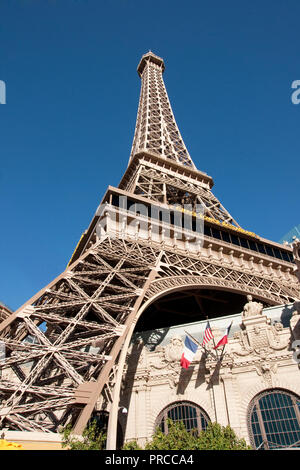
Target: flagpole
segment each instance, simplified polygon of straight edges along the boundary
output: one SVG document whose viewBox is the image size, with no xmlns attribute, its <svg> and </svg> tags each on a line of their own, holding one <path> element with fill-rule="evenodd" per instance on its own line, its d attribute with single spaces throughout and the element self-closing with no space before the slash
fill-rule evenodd
<svg viewBox="0 0 300 470">
<path fill-rule="evenodd" d="M 221 353 L 220 360 L 220 362 L 223 358 L 223 355 L 225 347 L 227 343 L 225 344 L 224 345 Z M 228 332 L 230 331 L 233 321 L 232 321 L 228 330 Z M 227 340 L 228 342 L 228 338 L 227 336 Z"/>
<path fill-rule="evenodd" d="M 207 356 L 210 352 L 211 355 L 211 351 L 209 351 L 197 340 L 188 332 L 185 330 L 184 329 L 185 334 L 191 337 L 198 345 L 199 346 L 204 349 L 204 350 Z M 214 350 L 216 351 L 217 360 L 219 361 L 219 357 L 218 352 L 215 348 Z M 215 347 L 215 343 L 214 336 L 212 337 L 214 346 Z M 210 327 L 210 323 L 208 319 L 208 317 L 206 317 L 209 325 L 209 329 Z"/>
<path fill-rule="evenodd" d="M 211 355 L 215 356 L 212 353 L 212 351 L 207 350 L 205 346 L 202 343 L 201 346 L 204 350 L 206 354 L 207 357 L 209 353 Z M 210 332 L 211 330 L 210 323 L 208 319 L 208 316 L 206 316 L 206 319 L 209 326 Z M 213 333 L 212 336 L 214 347 L 215 345 L 215 343 Z M 218 354 L 216 350 L 215 349 L 217 358 L 218 360 Z"/>
<path fill-rule="evenodd" d="M 202 346 L 191 334 L 184 330 L 185 333 L 193 339 L 193 341 L 194 341 L 199 345 L 197 346 Z"/>
<path fill-rule="evenodd" d="M 226 344 L 225 343 L 222 349 L 222 351 L 220 357 L 220 362 L 223 358 L 223 355 Z"/>
<path fill-rule="evenodd" d="M 209 352 L 204 345 L 201 344 L 201 346 L 204 350 L 206 355 L 207 356 Z"/>
<path fill-rule="evenodd" d="M 218 352 L 216 348 L 215 350 L 215 345 L 216 347 L 215 342 L 214 336 L 212 337 L 213 341 L 214 349 L 216 352 L 217 359 L 219 360 Z M 208 322 L 210 330 L 211 330 L 210 325 L 209 319 Z"/>
<path fill-rule="evenodd" d="M 198 345 L 199 346 L 205 350 L 206 355 L 208 355 L 209 350 L 208 352 L 205 347 L 206 346 L 204 346 L 200 343 L 189 333 L 185 330 L 184 331 L 185 333 L 193 339 L 193 341 L 195 341 Z"/>
</svg>

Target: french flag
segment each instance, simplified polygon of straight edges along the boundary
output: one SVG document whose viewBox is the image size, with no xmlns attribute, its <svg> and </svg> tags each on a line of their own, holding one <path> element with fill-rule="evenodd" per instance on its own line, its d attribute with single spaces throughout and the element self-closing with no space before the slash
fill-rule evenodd
<svg viewBox="0 0 300 470">
<path fill-rule="evenodd" d="M 184 344 L 184 350 L 181 358 L 180 365 L 187 370 L 194 357 L 197 351 L 198 347 L 197 343 L 192 340 L 189 336 L 186 336 Z"/>
<path fill-rule="evenodd" d="M 232 321 L 231 323 L 227 328 L 224 335 L 217 344 L 214 348 L 215 349 L 219 348 L 218 347 L 223 345 L 224 346 L 228 343 L 228 339 L 229 333 L 232 325 Z"/>
</svg>

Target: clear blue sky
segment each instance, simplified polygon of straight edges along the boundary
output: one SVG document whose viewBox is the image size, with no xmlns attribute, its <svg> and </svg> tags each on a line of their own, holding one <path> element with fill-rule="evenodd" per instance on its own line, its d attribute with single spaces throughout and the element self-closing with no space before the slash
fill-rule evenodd
<svg viewBox="0 0 300 470">
<path fill-rule="evenodd" d="M 133 136 L 141 81 L 135 71 L 141 56 L 150 49 L 165 59 L 166 66 L 164 78 L 177 122 L 190 153 L 197 167 L 212 176 L 215 182 L 214 192 L 223 204 L 244 228 L 276 241 L 292 227 L 299 224 L 299 196 L 300 106 L 291 103 L 291 82 L 300 78 L 300 47 L 299 30 L 300 4 L 298 0 L 220 0 L 212 1 L 76 0 L 5 0 L 0 5 L 0 42 L 1 46 L 0 79 L 5 81 L 7 88 L 7 105 L 0 105 L 0 202 L 1 218 L 0 299 L 14 310 L 64 270 L 81 234 L 87 227 L 108 185 L 117 186 L 127 164 Z"/>
</svg>

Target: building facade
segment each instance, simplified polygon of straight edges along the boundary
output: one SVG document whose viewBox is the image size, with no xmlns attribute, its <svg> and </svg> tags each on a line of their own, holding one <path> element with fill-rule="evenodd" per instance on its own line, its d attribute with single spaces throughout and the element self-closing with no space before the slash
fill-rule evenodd
<svg viewBox="0 0 300 470">
<path fill-rule="evenodd" d="M 204 429 L 208 421 L 217 422 L 224 426 L 230 425 L 239 437 L 245 438 L 246 442 L 254 448 L 263 448 L 300 447 L 300 348 L 300 312 L 294 304 L 265 308 L 259 303 L 251 301 L 246 304 L 242 313 L 209 320 L 216 344 L 225 328 L 232 322 L 228 344 L 224 347 L 224 354 L 221 358 L 222 348 L 213 349 L 213 339 L 204 347 L 199 347 L 195 357 L 188 370 L 181 368 L 180 363 L 186 331 L 201 344 L 207 321 L 204 321 L 144 332 L 136 334 L 130 348 L 120 403 L 128 408 L 128 416 L 119 414 L 126 442 L 135 439 L 143 446 L 151 437 L 158 425 L 166 431 L 166 417 L 175 421 L 183 420 L 188 429 L 195 428 Z"/>
<path fill-rule="evenodd" d="M 4 304 L 5 303 L 0 302 L 0 323 L 5 320 L 8 316 L 12 314 L 12 312 L 10 308 Z"/>
</svg>

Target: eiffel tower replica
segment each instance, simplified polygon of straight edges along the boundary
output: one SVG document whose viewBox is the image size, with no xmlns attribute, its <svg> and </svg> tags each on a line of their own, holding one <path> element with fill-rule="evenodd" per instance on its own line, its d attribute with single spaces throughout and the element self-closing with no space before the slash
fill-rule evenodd
<svg viewBox="0 0 300 470">
<path fill-rule="evenodd" d="M 225 292 L 244 296 L 249 295 L 268 306 L 294 302 L 299 296 L 299 284 L 295 274 L 296 269 L 291 248 L 265 239 L 241 227 L 212 192 L 213 178 L 196 168 L 183 141 L 173 114 L 163 79 L 164 60 L 150 52 L 142 57 L 137 70 L 141 80 L 141 90 L 134 138 L 128 166 L 118 188 L 109 186 L 88 228 L 80 240 L 65 271 L 18 309 L 6 317 L 0 324 L 0 340 L 5 347 L 6 357 L 0 361 L 0 429 L 27 431 L 57 432 L 59 426 L 72 425 L 74 434 L 82 433 L 97 405 L 109 408 L 116 384 L 123 376 L 121 356 L 126 357 L 126 350 L 138 320 L 141 325 L 149 307 L 162 297 L 181 290 Z M 187 224 L 181 223 L 186 216 Z"/>
</svg>

